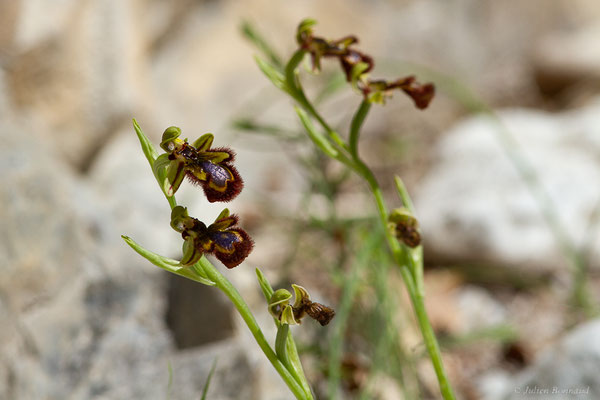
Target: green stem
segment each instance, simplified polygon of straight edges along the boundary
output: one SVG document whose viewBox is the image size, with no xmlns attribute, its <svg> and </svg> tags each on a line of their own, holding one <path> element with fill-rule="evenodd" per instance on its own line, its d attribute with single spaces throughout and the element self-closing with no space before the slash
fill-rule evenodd
<svg viewBox="0 0 600 400">
<path fill-rule="evenodd" d="M 396 263 L 399 267 L 413 306 L 425 344 L 438 379 L 441 392 L 445 400 L 455 399 L 451 386 L 445 372 L 438 343 L 428 318 L 424 304 L 423 270 L 422 257 L 413 257 L 412 252 L 401 245 L 387 227 L 388 212 L 381 188 L 371 170 L 357 157 L 355 161 L 361 175 L 368 183 L 375 200 L 380 220 L 383 225 L 387 242 Z"/>
<path fill-rule="evenodd" d="M 445 400 L 454 400 L 455 396 L 445 372 L 440 350 L 436 337 L 428 317 L 424 302 L 424 298 L 422 293 L 408 291 L 410 296 L 420 329 L 422 333 L 427 350 L 432 362 L 439 384 L 441 394 Z M 406 269 L 401 269 L 403 277 L 406 281 L 408 272 Z"/>
<path fill-rule="evenodd" d="M 350 153 L 354 159 L 358 159 L 358 141 L 362 125 L 371 107 L 371 103 L 364 99 L 361 103 L 352 120 L 350 131 L 349 139 Z"/>
<path fill-rule="evenodd" d="M 428 318 L 424 303 L 423 272 L 422 257 L 417 260 L 413 257 L 411 252 L 401 246 L 398 241 L 387 228 L 387 220 L 388 216 L 382 191 L 372 173 L 364 163 L 360 162 L 361 168 L 374 196 L 381 221 L 383 225 L 388 244 L 396 262 L 399 267 L 413 306 L 426 347 L 438 379 L 441 393 L 445 400 L 455 399 L 450 383 L 446 375 L 438 343 Z"/>
<path fill-rule="evenodd" d="M 287 347 L 286 351 L 282 353 L 281 342 L 281 323 L 275 318 L 273 318 L 275 324 L 278 330 L 276 340 L 276 351 L 277 355 L 282 354 L 288 359 L 287 363 L 282 357 L 281 359 L 299 384 L 301 385 L 306 393 L 312 393 L 304 372 L 293 336 L 289 328 L 286 329 L 287 333 Z M 259 284 L 268 303 L 274 292 L 273 289 L 260 269 L 256 268 L 256 272 Z"/>
<path fill-rule="evenodd" d="M 330 137 L 342 148 L 350 152 L 353 160 L 340 160 L 364 178 L 368 183 L 374 198 L 387 241 L 395 262 L 399 267 L 413 306 L 425 344 L 438 379 L 441 393 L 445 400 L 454 400 L 455 397 L 445 372 L 438 343 L 428 318 L 424 303 L 423 272 L 423 259 L 419 254 L 415 257 L 405 246 L 401 246 L 397 239 L 388 228 L 388 213 L 382 191 L 373 173 L 363 161 L 358 157 L 358 141 L 361 127 L 370 108 L 364 101 L 355 114 L 351 125 L 350 140 L 350 145 L 344 142 L 329 126 L 323 118 L 319 115 L 305 95 L 297 78 L 296 68 L 304 56 L 305 50 L 298 50 L 294 55 L 286 67 L 286 81 L 294 99 L 330 133 Z"/>
<path fill-rule="evenodd" d="M 296 69 L 305 56 L 306 51 L 302 49 L 298 49 L 293 55 L 285 68 L 285 74 L 287 86 L 290 91 L 290 95 L 311 115 L 321 124 L 335 144 L 345 150 L 348 150 L 348 146 L 338 133 L 330 127 L 325 120 L 316 110 L 305 94 L 297 77 Z"/>
<path fill-rule="evenodd" d="M 248 327 L 263 352 L 284 381 L 297 399 L 306 400 L 313 400 L 312 393 L 307 393 L 298 383 L 279 359 L 277 355 L 269 345 L 251 311 L 235 287 L 206 259 L 202 257 L 201 264 L 203 269 L 209 279 L 215 282 L 217 287 L 223 291 L 232 302 Z"/>
<path fill-rule="evenodd" d="M 283 323 L 278 326 L 276 338 L 276 343 L 275 347 L 277 356 L 290 372 L 293 370 L 286 349 L 287 340 L 289 332 L 289 324 Z"/>
</svg>

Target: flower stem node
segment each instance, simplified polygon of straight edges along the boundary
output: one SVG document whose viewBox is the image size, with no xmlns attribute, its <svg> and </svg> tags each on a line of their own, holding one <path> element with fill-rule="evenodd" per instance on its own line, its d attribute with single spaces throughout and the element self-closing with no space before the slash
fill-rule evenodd
<svg viewBox="0 0 600 400">
<path fill-rule="evenodd" d="M 394 233 L 397 238 L 408 246 L 414 248 L 420 245 L 421 241 L 421 235 L 419 230 L 418 221 L 407 208 L 403 207 L 392 210 L 388 218 L 389 224 Z"/>
<path fill-rule="evenodd" d="M 228 268 L 233 268 L 240 264 L 249 254 L 253 247 L 253 242 L 249 235 L 241 228 L 235 227 L 240 219 L 235 215 L 230 215 L 228 209 L 223 210 L 214 223 L 207 227 L 204 223 L 188 215 L 187 209 L 181 206 L 176 206 L 171 212 L 171 227 L 182 234 L 184 240 L 183 249 L 183 256 L 180 263 L 185 266 L 193 265 L 205 254 L 212 254 Z"/>
<path fill-rule="evenodd" d="M 292 295 L 287 289 L 279 289 L 272 294 L 268 308 L 270 313 L 283 324 L 294 325 L 300 324 L 302 318 L 306 315 L 314 319 L 323 326 L 327 325 L 331 321 L 335 315 L 335 311 L 331 308 L 319 303 L 310 300 L 310 296 L 306 289 L 298 285 L 292 284 L 295 296 L 295 300 L 292 306 L 290 302 Z"/>
<path fill-rule="evenodd" d="M 160 146 L 166 152 L 165 156 L 168 160 L 166 178 L 164 184 L 165 193 L 170 197 L 176 192 L 186 176 L 192 183 L 201 185 L 209 202 L 223 201 L 228 202 L 237 196 L 243 188 L 243 182 L 238 172 L 232 164 L 235 158 L 235 153 L 227 147 L 211 148 L 214 138 L 210 133 L 205 134 L 191 144 L 185 139 L 179 139 L 181 132 L 180 128 L 172 126 L 166 129 L 163 134 Z"/>
</svg>

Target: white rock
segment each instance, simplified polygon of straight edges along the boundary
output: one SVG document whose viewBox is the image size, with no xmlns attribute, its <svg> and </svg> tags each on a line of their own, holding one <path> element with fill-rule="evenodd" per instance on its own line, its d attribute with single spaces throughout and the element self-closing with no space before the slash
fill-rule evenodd
<svg viewBox="0 0 600 400">
<path fill-rule="evenodd" d="M 492 262 L 523 268 L 531 266 L 544 270 L 565 266 L 566 262 L 556 240 L 542 216 L 539 205 L 503 147 L 499 130 L 506 129 L 515 139 L 516 150 L 535 168 L 555 210 L 553 214 L 577 246 L 591 237 L 587 230 L 591 215 L 600 200 L 600 186 L 593 183 L 600 181 L 600 162 L 597 157 L 600 146 L 600 101 L 586 108 L 556 115 L 536 111 L 518 110 L 503 111 L 500 115 L 500 123 L 485 116 L 473 117 L 457 125 L 447 133 L 436 150 L 436 161 L 416 193 L 415 200 L 425 238 L 424 242 L 429 255 L 457 262 L 476 261 Z M 593 266 L 598 267 L 598 257 L 591 257 Z M 597 238 L 591 247 L 598 249 L 600 243 Z"/>
<path fill-rule="evenodd" d="M 504 306 L 493 298 L 484 290 L 480 288 L 472 286 L 466 286 L 456 290 L 457 306 L 461 313 L 460 327 L 464 334 L 481 329 L 492 327 L 506 322 L 506 310 Z"/>
</svg>

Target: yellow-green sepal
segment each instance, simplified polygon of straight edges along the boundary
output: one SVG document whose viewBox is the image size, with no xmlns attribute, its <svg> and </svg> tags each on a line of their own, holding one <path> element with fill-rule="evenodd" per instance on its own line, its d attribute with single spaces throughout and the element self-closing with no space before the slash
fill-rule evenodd
<svg viewBox="0 0 600 400">
<path fill-rule="evenodd" d="M 166 173 L 166 178 L 163 182 L 163 190 L 167 196 L 173 196 L 177 191 L 186 175 L 185 162 L 175 159 L 177 160 L 171 160 L 167 168 Z"/>
<path fill-rule="evenodd" d="M 193 146 L 199 151 L 207 151 L 212 145 L 214 139 L 214 135 L 210 133 L 206 133 L 199 138 L 195 141 L 193 142 Z"/>
</svg>

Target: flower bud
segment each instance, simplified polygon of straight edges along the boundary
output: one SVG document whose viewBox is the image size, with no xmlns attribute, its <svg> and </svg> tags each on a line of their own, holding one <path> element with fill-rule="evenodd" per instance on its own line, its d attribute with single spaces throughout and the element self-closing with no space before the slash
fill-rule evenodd
<svg viewBox="0 0 600 400">
<path fill-rule="evenodd" d="M 395 236 L 409 247 L 414 248 L 420 245 L 421 241 L 421 236 L 419 230 L 417 219 L 413 216 L 407 208 L 403 207 L 402 208 L 394 209 L 388 219 L 390 226 L 394 231 Z"/>
</svg>

